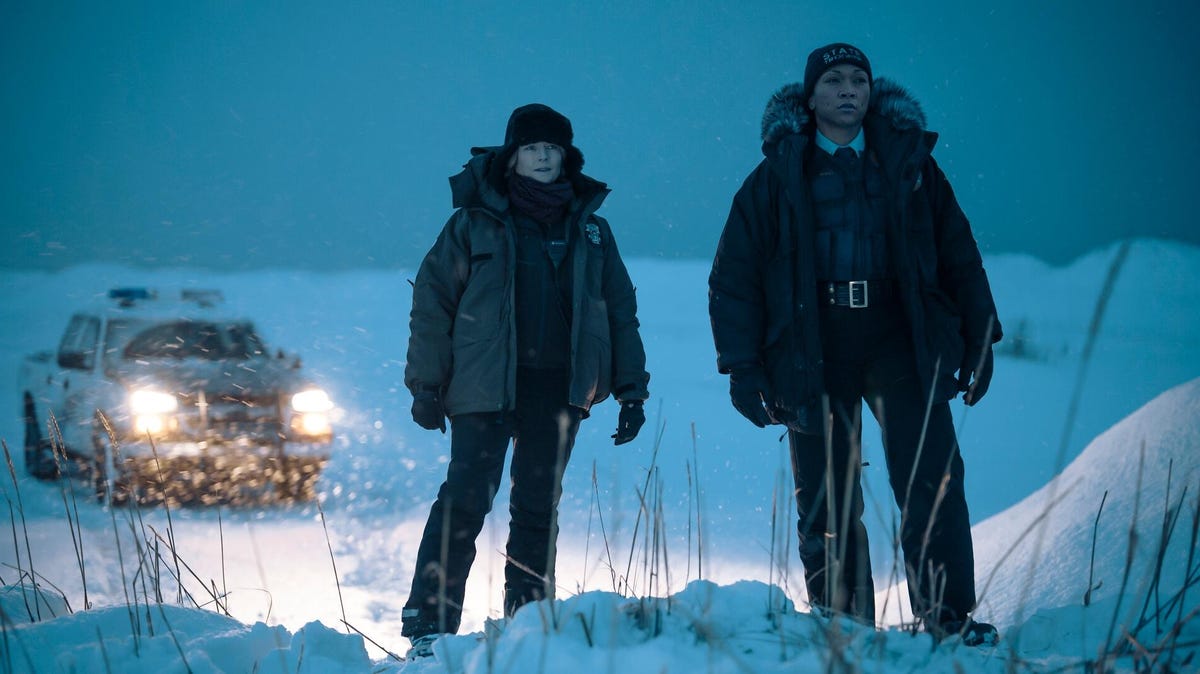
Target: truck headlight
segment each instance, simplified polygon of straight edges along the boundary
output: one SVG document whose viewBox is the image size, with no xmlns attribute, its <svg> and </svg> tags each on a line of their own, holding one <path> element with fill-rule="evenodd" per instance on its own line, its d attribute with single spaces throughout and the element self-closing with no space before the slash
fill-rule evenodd
<svg viewBox="0 0 1200 674">
<path fill-rule="evenodd" d="M 320 389 L 309 389 L 292 395 L 291 405 L 294 411 L 301 413 L 326 413 L 333 409 L 333 402 L 325 391 Z"/>
<path fill-rule="evenodd" d="M 177 398 L 172 394 L 150 389 L 139 389 L 130 393 L 129 405 L 133 420 L 133 429 L 138 435 L 162 433 L 168 426 L 168 416 L 177 410 L 178 404 Z"/>
<path fill-rule="evenodd" d="M 331 435 L 332 429 L 328 415 L 321 413 L 304 413 L 293 417 L 292 426 L 292 430 L 296 435 L 322 437 Z"/>
<path fill-rule="evenodd" d="M 333 402 L 325 391 L 320 389 L 309 389 L 292 395 L 291 403 L 292 409 L 296 413 L 291 422 L 291 429 L 296 435 L 315 437 L 328 437 L 332 432 L 329 413 L 334 407 Z"/>
</svg>

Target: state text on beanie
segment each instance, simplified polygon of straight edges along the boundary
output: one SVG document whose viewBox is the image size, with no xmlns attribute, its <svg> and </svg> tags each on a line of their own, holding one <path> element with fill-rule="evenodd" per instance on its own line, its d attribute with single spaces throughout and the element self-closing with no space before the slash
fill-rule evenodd
<svg viewBox="0 0 1200 674">
<path fill-rule="evenodd" d="M 847 43 L 833 43 L 814 50 L 808 57 L 804 74 L 804 96 L 805 102 L 811 97 L 817 81 L 828 69 L 841 64 L 850 64 L 863 69 L 866 73 L 869 82 L 873 81 L 871 67 L 869 61 L 863 52 L 857 48 Z"/>
</svg>

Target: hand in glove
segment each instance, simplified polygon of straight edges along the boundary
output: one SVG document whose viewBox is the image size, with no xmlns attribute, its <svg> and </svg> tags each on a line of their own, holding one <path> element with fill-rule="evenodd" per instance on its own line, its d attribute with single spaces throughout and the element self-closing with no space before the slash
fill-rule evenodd
<svg viewBox="0 0 1200 674">
<path fill-rule="evenodd" d="M 752 423 L 761 428 L 771 424 L 777 423 L 769 410 L 773 403 L 773 396 L 765 374 L 760 370 L 746 370 L 730 373 L 730 394 L 733 405 L 737 410 Z"/>
<path fill-rule="evenodd" d="M 423 428 L 429 430 L 441 430 L 444 434 L 446 430 L 445 411 L 437 389 L 420 389 L 414 395 L 412 409 L 412 416 L 415 422 Z"/>
<path fill-rule="evenodd" d="M 611 436 L 614 440 L 614 445 L 621 445 L 632 441 L 638 434 L 646 420 L 643 408 L 643 401 L 636 400 L 622 402 L 616 432 Z"/>
<path fill-rule="evenodd" d="M 986 347 L 968 347 L 967 351 L 959 370 L 958 387 L 964 394 L 963 399 L 966 405 L 973 406 L 987 393 L 993 373 L 994 359 L 992 347 L 989 343 Z"/>
</svg>

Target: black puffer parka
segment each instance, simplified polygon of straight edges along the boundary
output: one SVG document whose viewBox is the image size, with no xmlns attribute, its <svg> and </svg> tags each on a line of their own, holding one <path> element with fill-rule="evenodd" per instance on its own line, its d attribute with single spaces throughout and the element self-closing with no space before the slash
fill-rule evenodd
<svg viewBox="0 0 1200 674">
<path fill-rule="evenodd" d="M 769 101 L 764 115 L 762 134 L 764 159 L 748 177 L 734 199 L 709 278 L 709 307 L 720 372 L 761 370 L 770 383 L 778 418 L 790 420 L 795 429 L 818 433 L 823 366 L 814 264 L 814 215 L 804 159 L 813 141 L 814 128 L 806 108 L 801 84 L 782 87 Z M 931 155 L 938 136 L 925 130 L 925 114 L 907 91 L 884 77 L 874 80 L 865 125 L 867 160 L 876 162 L 883 174 L 888 203 L 887 248 L 911 331 L 916 366 L 925 390 L 932 390 L 935 403 L 952 399 L 958 390 L 955 374 L 969 345 L 977 352 L 987 339 L 998 342 L 1003 334 L 975 238 L 946 178 Z"/>
<path fill-rule="evenodd" d="M 405 384 L 413 393 L 426 388 L 440 390 L 447 415 L 514 410 L 517 371 L 514 290 L 516 257 L 515 228 L 500 178 L 503 148 L 475 148 L 463 171 L 450 179 L 453 202 L 456 209 L 421 264 L 414 285 Z M 635 291 L 606 220 L 594 214 L 609 192 L 605 185 L 577 172 L 570 177 L 576 194 L 569 213 L 571 272 L 570 378 L 568 403 L 585 411 L 613 393 L 621 402 L 648 398 L 644 348 L 638 330 Z"/>
</svg>

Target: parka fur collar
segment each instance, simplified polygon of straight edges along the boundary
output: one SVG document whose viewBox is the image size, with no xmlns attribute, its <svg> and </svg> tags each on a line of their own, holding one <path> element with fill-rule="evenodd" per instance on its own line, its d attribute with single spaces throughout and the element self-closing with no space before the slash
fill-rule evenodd
<svg viewBox="0 0 1200 674">
<path fill-rule="evenodd" d="M 764 151 L 787 135 L 804 133 L 811 134 L 810 115 L 804 95 L 803 83 L 792 83 L 782 87 L 771 96 L 764 112 L 761 131 Z M 873 120 L 881 120 L 900 131 L 921 130 L 926 129 L 926 117 L 918 101 L 903 87 L 888 78 L 876 78 L 872 84 L 867 116 L 864 124 L 871 124 Z"/>
</svg>

